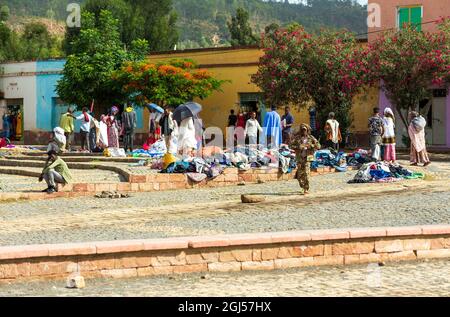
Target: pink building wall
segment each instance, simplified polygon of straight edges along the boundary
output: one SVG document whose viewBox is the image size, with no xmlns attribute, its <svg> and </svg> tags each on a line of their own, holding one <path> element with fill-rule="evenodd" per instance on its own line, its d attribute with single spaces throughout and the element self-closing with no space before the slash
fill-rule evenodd
<svg viewBox="0 0 450 317">
<path fill-rule="evenodd" d="M 368 0 L 369 4 L 379 4 L 381 8 L 381 27 L 368 27 L 369 34 L 368 36 L 369 42 L 373 41 L 380 33 L 370 33 L 398 27 L 397 22 L 397 17 L 398 7 L 404 6 L 421 5 L 423 6 L 423 16 L 422 21 L 427 22 L 436 20 L 441 17 L 450 16 L 450 0 Z M 429 24 L 424 24 L 421 28 L 425 31 L 436 31 L 436 23 L 431 23 Z"/>
</svg>

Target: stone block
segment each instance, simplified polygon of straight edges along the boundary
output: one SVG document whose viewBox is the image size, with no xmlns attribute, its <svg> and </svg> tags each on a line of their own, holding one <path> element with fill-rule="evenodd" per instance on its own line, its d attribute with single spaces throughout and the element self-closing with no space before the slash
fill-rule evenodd
<svg viewBox="0 0 450 317">
<path fill-rule="evenodd" d="M 417 259 L 416 255 L 414 251 L 401 251 L 403 252 L 385 253 L 380 254 L 382 263 L 383 262 L 393 262 L 408 261 L 412 261 Z"/>
<path fill-rule="evenodd" d="M 138 266 L 136 259 L 136 257 L 123 257 L 119 258 L 116 258 L 115 261 L 115 267 L 116 269 L 133 268 L 137 268 Z"/>
<path fill-rule="evenodd" d="M 422 230 L 422 233 L 425 235 L 437 235 L 450 234 L 450 225 L 431 225 L 427 226 L 421 226 Z"/>
<path fill-rule="evenodd" d="M 147 176 L 145 175 L 132 175 L 131 178 L 131 183 L 138 183 L 138 184 L 142 183 L 146 183 L 147 181 Z"/>
<path fill-rule="evenodd" d="M 231 272 L 236 272 L 241 270 L 241 263 L 239 262 L 220 262 L 216 263 L 209 263 L 208 266 L 208 270 L 211 272 L 220 272 L 224 273 Z"/>
<path fill-rule="evenodd" d="M 257 250 L 253 250 L 252 253 L 252 260 L 255 261 L 262 261 L 262 251 L 258 249 Z"/>
<path fill-rule="evenodd" d="M 225 182 L 231 182 L 235 183 L 239 182 L 239 178 L 237 174 L 225 174 Z"/>
<path fill-rule="evenodd" d="M 375 244 L 374 242 L 345 242 L 343 243 L 337 243 L 332 246 L 332 254 L 335 255 L 347 255 L 362 254 L 366 254 L 373 253 Z"/>
<path fill-rule="evenodd" d="M 344 265 L 344 256 L 342 255 L 335 255 L 333 256 L 322 256 L 314 257 L 314 265 L 321 266 L 329 266 Z"/>
<path fill-rule="evenodd" d="M 234 262 L 235 260 L 235 259 L 231 251 L 223 251 L 219 252 L 219 261 L 222 262 Z"/>
<path fill-rule="evenodd" d="M 306 257 L 302 258 L 296 258 L 278 259 L 274 260 L 274 265 L 275 269 L 284 269 L 297 268 L 311 266 L 314 264 L 314 258 L 312 257 Z"/>
<path fill-rule="evenodd" d="M 81 272 L 88 271 L 97 271 L 110 269 L 114 269 L 115 267 L 115 259 L 111 257 L 112 258 L 102 257 L 104 258 L 95 257 L 91 257 L 87 259 L 79 262 L 79 267 Z"/>
<path fill-rule="evenodd" d="M 155 267 L 153 268 L 156 275 L 169 275 L 174 273 L 174 267 L 172 266 L 164 266 L 160 267 Z"/>
<path fill-rule="evenodd" d="M 344 255 L 344 264 L 346 265 L 350 265 L 359 264 L 360 262 L 360 255 L 358 254 L 354 255 Z"/>
<path fill-rule="evenodd" d="M 261 259 L 264 261 L 270 260 L 274 260 L 278 258 L 279 248 L 265 248 L 261 250 Z"/>
<path fill-rule="evenodd" d="M 137 268 L 137 276 L 140 277 L 145 277 L 152 276 L 156 274 L 155 272 L 155 268 L 151 267 L 140 267 L 142 268 Z"/>
<path fill-rule="evenodd" d="M 361 264 L 366 263 L 377 263 L 381 262 L 381 256 L 380 254 L 372 253 L 370 254 L 362 254 L 358 257 L 360 257 L 360 262 Z"/>
<path fill-rule="evenodd" d="M 375 249 L 376 253 L 388 253 L 399 252 L 403 251 L 403 241 L 401 240 L 380 240 L 375 242 Z"/>
<path fill-rule="evenodd" d="M 186 257 L 186 262 L 188 265 L 197 264 L 202 264 L 206 263 L 206 262 L 205 258 L 204 260 L 201 254 L 187 254 Z"/>
<path fill-rule="evenodd" d="M 173 267 L 175 275 L 176 274 L 183 274 L 199 272 L 203 272 L 208 271 L 208 265 L 206 264 L 192 264 L 190 265 L 175 266 Z"/>
<path fill-rule="evenodd" d="M 435 249 L 449 249 L 450 247 L 450 239 L 448 238 L 433 238 L 435 239 L 431 239 L 431 243 L 430 248 L 434 250 Z"/>
<path fill-rule="evenodd" d="M 101 274 L 103 277 L 110 278 L 128 278 L 137 277 L 137 272 L 136 268 L 131 268 L 133 269 L 121 269 L 103 270 L 102 269 Z"/>
<path fill-rule="evenodd" d="M 417 257 L 419 260 L 422 259 L 433 259 L 450 258 L 450 249 L 436 249 L 434 250 L 418 250 L 417 253 Z"/>
<path fill-rule="evenodd" d="M 324 245 L 322 244 L 318 244 L 314 245 L 310 245 L 298 246 L 293 247 L 293 254 L 291 254 L 295 257 L 311 257 L 320 256 L 324 255 Z"/>
<path fill-rule="evenodd" d="M 137 256 L 136 255 L 135 260 L 137 267 L 149 267 L 151 264 L 151 256 L 147 255 L 143 255 L 141 256 Z"/>
<path fill-rule="evenodd" d="M 354 239 L 361 238 L 367 238 L 382 237 L 386 237 L 387 233 L 386 228 L 355 228 L 353 229 L 349 229 L 350 238 L 356 238 Z"/>
<path fill-rule="evenodd" d="M 218 262 L 219 260 L 219 252 L 202 252 L 201 254 L 202 258 L 207 262 L 205 263 L 211 263 Z"/>
<path fill-rule="evenodd" d="M 272 259 L 271 261 L 267 261 L 257 262 L 259 261 L 253 262 L 255 261 L 243 262 L 242 265 L 242 270 L 253 270 L 257 271 L 264 270 L 273 270 L 274 268 L 274 262 Z"/>
<path fill-rule="evenodd" d="M 235 260 L 239 262 L 250 262 L 253 260 L 252 257 L 252 249 L 246 249 L 248 250 L 242 249 L 240 250 L 234 250 L 231 252 Z"/>
<path fill-rule="evenodd" d="M 19 277 L 19 274 L 17 266 L 15 263 L 10 263 L 12 264 L 0 264 L 0 279 L 15 279 Z"/>
<path fill-rule="evenodd" d="M 427 250 L 430 250 L 431 248 L 431 240 L 427 239 L 408 239 L 403 241 L 403 247 L 404 251 Z"/>
<path fill-rule="evenodd" d="M 82 183 L 78 184 L 73 184 L 73 191 L 76 192 L 87 192 L 88 190 L 88 184 L 86 183 Z"/>
<path fill-rule="evenodd" d="M 73 272 L 73 268 L 77 264 L 73 262 L 63 261 L 62 262 L 56 261 L 49 261 L 47 262 L 42 262 L 30 263 L 30 276 L 36 276 L 55 275 L 59 275 Z"/>
</svg>

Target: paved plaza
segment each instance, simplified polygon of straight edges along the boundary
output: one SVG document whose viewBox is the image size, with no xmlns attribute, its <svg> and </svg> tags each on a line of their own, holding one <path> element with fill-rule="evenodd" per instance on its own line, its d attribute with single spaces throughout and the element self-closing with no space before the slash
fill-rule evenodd
<svg viewBox="0 0 450 317">
<path fill-rule="evenodd" d="M 144 193 L 133 193 L 131 198 L 115 200 L 90 197 L 34 201 L 19 201 L 0 204 L 0 245 L 37 244 L 118 240 L 241 233 L 285 231 L 358 227 L 403 226 L 450 223 L 450 163 L 438 162 L 425 169 L 428 175 L 425 180 L 409 180 L 386 184 L 347 184 L 356 172 L 338 173 L 314 177 L 312 181 L 312 195 L 304 197 L 299 194 L 297 181 L 290 181 L 239 186 Z M 266 196 L 267 202 L 248 206 L 240 203 L 240 194 L 261 194 Z M 21 185 L 36 183 L 36 179 L 16 176 Z M 7 186 L 16 186 L 10 177 Z"/>
<path fill-rule="evenodd" d="M 97 296 L 114 297 L 118 296 L 169 297 L 179 296 L 184 297 L 210 296 L 231 297 L 238 296 L 242 297 L 263 296 L 289 297 L 342 296 L 349 297 L 372 296 L 418 296 L 450 296 L 450 290 L 450 260 L 435 260 L 426 262 L 399 263 L 391 264 L 381 267 L 377 265 L 362 265 L 347 267 L 331 267 L 307 268 L 266 272 L 245 272 L 221 274 L 197 274 L 116 280 L 106 279 L 88 280 L 86 289 L 76 290 L 65 289 L 65 281 L 17 283 L 12 285 L 0 285 L 0 296 L 49 296 L 54 297 L 77 296 Z"/>
</svg>

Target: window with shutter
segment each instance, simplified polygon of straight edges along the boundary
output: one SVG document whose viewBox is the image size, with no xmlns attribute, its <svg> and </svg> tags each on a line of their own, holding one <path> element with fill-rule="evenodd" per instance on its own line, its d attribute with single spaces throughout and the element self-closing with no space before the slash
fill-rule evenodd
<svg viewBox="0 0 450 317">
<path fill-rule="evenodd" d="M 398 8 L 398 25 L 399 29 L 403 29 L 405 26 L 410 24 L 414 26 L 419 31 L 423 30 L 422 29 L 422 22 L 423 10 L 422 6 L 412 6 L 408 7 L 402 7 Z"/>
</svg>

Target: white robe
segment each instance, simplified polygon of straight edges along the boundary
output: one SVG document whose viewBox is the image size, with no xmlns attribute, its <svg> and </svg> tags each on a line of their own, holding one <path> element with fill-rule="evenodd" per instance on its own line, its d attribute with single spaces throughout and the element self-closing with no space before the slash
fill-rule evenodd
<svg viewBox="0 0 450 317">
<path fill-rule="evenodd" d="M 331 119 L 326 122 L 330 125 L 332 134 L 332 142 L 335 143 L 339 143 L 339 123 L 337 120 L 333 120 Z"/>
<path fill-rule="evenodd" d="M 181 123 L 178 129 L 178 149 L 183 151 L 188 150 L 197 149 L 196 132 L 194 123 L 192 118 L 185 118 Z"/>
</svg>

